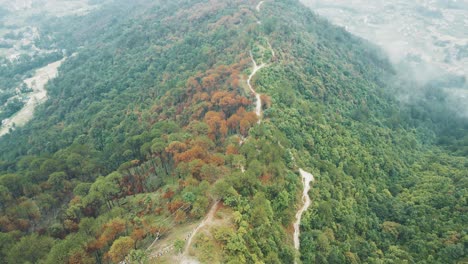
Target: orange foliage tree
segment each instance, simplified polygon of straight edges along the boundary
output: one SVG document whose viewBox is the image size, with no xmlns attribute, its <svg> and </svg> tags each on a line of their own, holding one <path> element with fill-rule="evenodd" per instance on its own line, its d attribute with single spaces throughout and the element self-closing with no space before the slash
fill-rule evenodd
<svg viewBox="0 0 468 264">
<path fill-rule="evenodd" d="M 223 139 L 227 134 L 228 130 L 227 124 L 224 113 L 220 112 L 209 111 L 205 116 L 205 121 L 208 125 L 210 129 L 208 136 L 213 140 L 219 139 Z"/>
</svg>

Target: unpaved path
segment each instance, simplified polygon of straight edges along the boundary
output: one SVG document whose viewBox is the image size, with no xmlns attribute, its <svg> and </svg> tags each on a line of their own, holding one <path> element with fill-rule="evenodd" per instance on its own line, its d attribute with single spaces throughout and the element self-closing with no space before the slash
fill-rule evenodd
<svg viewBox="0 0 468 264">
<path fill-rule="evenodd" d="M 250 54 L 251 60 L 253 64 L 253 68 L 252 72 L 249 76 L 248 80 L 247 81 L 248 86 L 252 93 L 254 93 L 256 98 L 256 108 L 255 112 L 258 118 L 258 123 L 262 122 L 261 121 L 262 111 L 262 103 L 260 94 L 257 93 L 253 88 L 251 84 L 251 81 L 255 74 L 261 69 L 266 66 L 265 62 L 258 66 L 253 56 L 251 51 Z"/>
<path fill-rule="evenodd" d="M 35 108 L 40 104 L 44 102 L 47 98 L 47 92 L 45 86 L 49 80 L 56 77 L 60 66 L 66 58 L 63 58 L 62 60 L 51 63 L 44 67 L 36 70 L 35 75 L 31 78 L 24 80 L 24 82 L 29 88 L 33 89 L 29 99 L 26 103 L 23 108 L 12 117 L 1 127 L 0 132 L 0 137 L 8 133 L 10 128 L 13 128 L 13 125 L 18 126 L 23 126 L 32 119 L 34 112 Z"/>
<path fill-rule="evenodd" d="M 248 80 L 247 81 L 248 86 L 252 93 L 254 93 L 256 98 L 256 108 L 255 112 L 258 118 L 258 124 L 262 123 L 261 122 L 262 112 L 262 103 L 260 94 L 257 93 L 253 88 L 251 84 L 251 81 L 253 77 L 257 72 L 259 70 L 266 66 L 268 66 L 264 63 L 260 64 L 262 65 L 257 65 L 257 64 L 253 56 L 251 50 L 250 53 L 251 60 L 253 64 L 253 68 L 252 72 L 249 76 Z M 260 1 L 256 7 L 256 11 L 259 12 L 262 5 L 265 1 Z M 271 46 L 268 41 L 268 44 L 274 56 L 274 52 Z M 258 21 L 259 25 L 262 22 Z"/>
<path fill-rule="evenodd" d="M 265 1 L 260 1 L 258 5 L 256 7 L 257 12 L 260 12 L 260 9 L 262 5 Z"/>
<path fill-rule="evenodd" d="M 207 225 L 210 225 L 213 221 L 214 215 L 218 208 L 219 201 L 216 201 L 213 205 L 205 218 L 195 229 L 187 240 L 182 256 L 181 263 L 189 264 L 194 263 L 198 263 L 197 261 L 192 259 L 188 258 L 188 252 L 192 242 L 193 238 L 197 235 L 200 230 L 201 229 Z"/>
<path fill-rule="evenodd" d="M 312 174 L 301 169 L 299 169 L 300 174 L 302 178 L 302 180 L 304 187 L 302 195 L 302 200 L 304 204 L 296 214 L 296 220 L 294 224 L 294 247 L 298 250 L 299 250 L 300 244 L 300 226 L 302 214 L 307 210 L 311 203 L 311 200 L 308 194 L 308 193 L 310 189 L 310 183 L 314 181 L 315 180 Z"/>
<path fill-rule="evenodd" d="M 199 261 L 189 256 L 188 252 L 192 243 L 193 238 L 197 235 L 200 230 L 206 226 L 212 224 L 214 215 L 218 207 L 219 201 L 216 201 L 211 208 L 204 220 L 196 227 L 187 240 L 184 250 L 181 254 L 177 257 L 180 264 L 200 264 Z M 259 65 L 256 62 L 251 51 L 250 52 L 250 56 L 253 66 L 252 71 L 248 78 L 247 83 L 250 90 L 255 95 L 256 99 L 256 103 L 255 112 L 258 118 L 258 123 L 261 124 L 262 112 L 262 106 L 261 95 L 256 92 L 253 88 L 251 84 L 251 80 L 260 69 L 264 68 L 268 64 L 263 63 Z M 256 10 L 259 12 L 262 5 L 265 1 L 262 1 L 256 6 Z M 275 53 L 271 46 L 271 45 L 268 41 L 268 45 L 274 58 Z M 246 139 L 242 137 L 239 144 L 242 145 Z M 241 171 L 245 173 L 245 168 L 241 165 Z"/>
</svg>

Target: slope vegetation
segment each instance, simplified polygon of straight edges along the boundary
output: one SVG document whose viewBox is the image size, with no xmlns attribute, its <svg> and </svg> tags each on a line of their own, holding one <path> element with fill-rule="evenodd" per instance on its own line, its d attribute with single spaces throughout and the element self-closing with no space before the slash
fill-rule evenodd
<svg viewBox="0 0 468 264">
<path fill-rule="evenodd" d="M 430 125 L 431 120 L 418 120 L 401 109 L 385 80 L 393 75 L 392 67 L 372 46 L 315 16 L 295 0 L 257 1 L 125 1 L 121 0 L 82 17 L 57 22 L 53 41 L 80 53 L 64 62 L 57 77 L 48 84 L 48 101 L 38 108 L 33 121 L 0 139 L 0 242 L 0 263 L 32 262 L 55 263 L 118 263 L 125 259 L 135 262 L 161 262 L 153 257 L 167 250 L 172 255 L 193 251 L 201 263 L 383 263 L 419 262 L 424 263 L 449 263 L 464 259 L 467 157 L 453 155 L 432 144 L 436 140 Z M 312 198 L 310 206 L 302 215 L 299 253 L 294 247 L 294 216 L 302 206 L 303 188 L 299 168 L 309 171 L 317 178 L 308 196 Z M 186 243 L 187 231 L 208 215 L 210 221 L 223 224 L 206 225 Z M 269 65 L 252 73 L 252 59 L 258 65 Z M 217 200 L 221 209 L 208 213 Z"/>
</svg>

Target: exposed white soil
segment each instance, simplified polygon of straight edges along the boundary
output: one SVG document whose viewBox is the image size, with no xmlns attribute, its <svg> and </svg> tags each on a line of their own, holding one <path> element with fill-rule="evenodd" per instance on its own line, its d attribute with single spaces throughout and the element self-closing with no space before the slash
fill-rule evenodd
<svg viewBox="0 0 468 264">
<path fill-rule="evenodd" d="M 62 59 L 62 60 L 51 63 L 44 67 L 37 70 L 36 71 L 34 76 L 28 79 L 24 80 L 24 82 L 27 86 L 33 90 L 28 101 L 26 103 L 23 108 L 10 118 L 6 121 L 5 121 L 0 130 L 0 137 L 8 133 L 10 128 L 23 126 L 33 118 L 35 108 L 42 103 L 46 101 L 47 97 L 47 92 L 45 87 L 48 81 L 56 77 L 60 66 L 66 58 Z"/>
<path fill-rule="evenodd" d="M 252 73 L 250 74 L 248 79 L 247 82 L 249 88 L 252 93 L 255 94 L 256 100 L 256 105 L 255 112 L 258 118 L 258 123 L 262 122 L 261 121 L 262 113 L 262 103 L 260 94 L 257 93 L 253 88 L 251 84 L 252 79 L 259 70 L 266 66 L 266 64 L 264 63 L 260 64 L 262 65 L 257 65 L 256 61 L 255 61 L 251 52 L 250 51 L 250 55 L 253 65 Z"/>
<path fill-rule="evenodd" d="M 312 174 L 301 169 L 299 169 L 300 174 L 302 178 L 302 180 L 304 187 L 302 195 L 302 198 L 303 204 L 296 214 L 296 220 L 294 224 L 294 247 L 298 250 L 299 250 L 300 244 L 300 226 L 302 215 L 309 207 L 311 204 L 311 200 L 308 194 L 308 193 L 310 189 L 310 183 L 314 181 L 315 180 Z"/>
<path fill-rule="evenodd" d="M 259 12 L 261 7 L 265 1 L 260 1 L 258 5 L 256 7 L 257 12 Z"/>
</svg>

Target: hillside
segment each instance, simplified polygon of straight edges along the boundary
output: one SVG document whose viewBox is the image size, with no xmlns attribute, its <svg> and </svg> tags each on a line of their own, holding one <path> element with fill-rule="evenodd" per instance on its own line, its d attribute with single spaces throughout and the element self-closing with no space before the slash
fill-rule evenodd
<svg viewBox="0 0 468 264">
<path fill-rule="evenodd" d="M 440 116 L 451 116 L 443 126 L 458 128 L 442 143 L 438 120 L 431 117 L 429 105 L 402 106 L 395 96 L 393 82 L 396 70 L 377 48 L 316 16 L 296 0 L 255 1 L 251 0 L 130 1 L 118 0 L 82 16 L 53 19 L 42 31 L 53 36 L 48 41 L 77 54 L 63 61 L 57 77 L 47 83 L 48 100 L 38 107 L 33 121 L 0 139 L 0 263 L 118 263 L 126 258 L 132 263 L 402 263 L 454 263 L 466 261 L 466 212 L 468 154 L 461 143 L 466 131 L 466 120 L 452 115 L 449 108 L 438 108 Z M 315 177 L 308 195 L 311 199 L 310 207 L 304 206 L 302 176 L 307 183 Z M 301 215 L 299 251 L 295 249 L 295 226 L 296 213 Z"/>
</svg>

